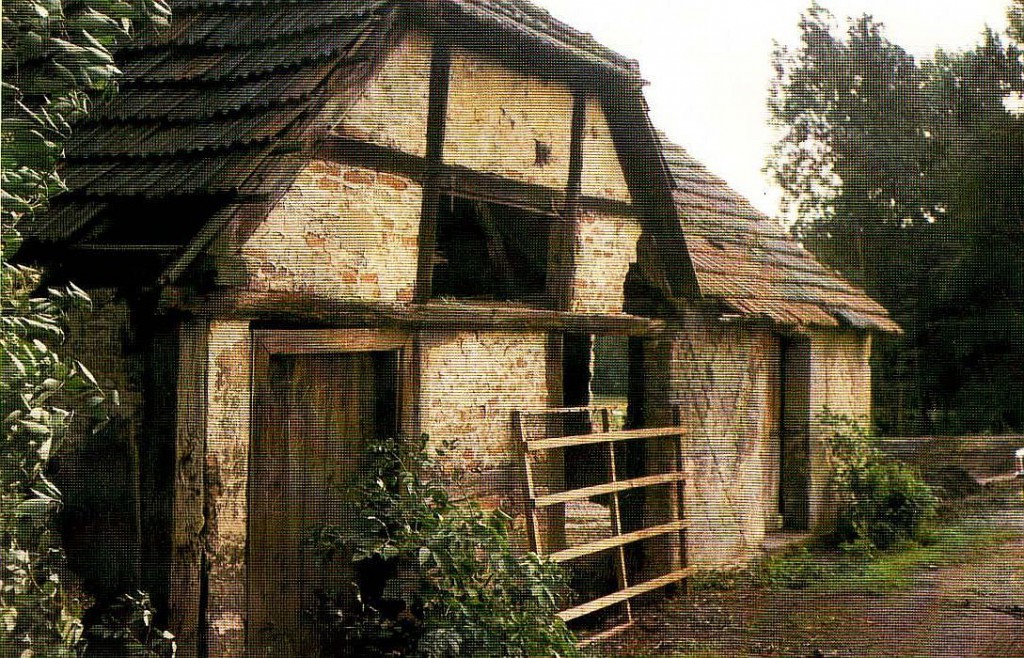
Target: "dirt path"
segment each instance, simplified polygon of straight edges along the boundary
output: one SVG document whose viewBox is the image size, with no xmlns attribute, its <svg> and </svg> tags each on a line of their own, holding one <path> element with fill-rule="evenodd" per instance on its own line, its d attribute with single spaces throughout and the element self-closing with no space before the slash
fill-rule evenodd
<svg viewBox="0 0 1024 658">
<path fill-rule="evenodd" d="M 629 632 L 597 649 L 600 655 L 724 657 L 763 656 L 830 656 L 856 658 L 1024 658 L 1024 621 L 991 609 L 1024 604 L 1024 536 L 979 553 L 963 564 L 939 569 L 924 569 L 916 573 L 911 587 L 897 594 L 880 595 L 754 590 L 703 594 L 656 604 L 646 611 L 640 624 Z M 992 524 L 1024 532 L 1024 504 L 989 509 Z"/>
</svg>

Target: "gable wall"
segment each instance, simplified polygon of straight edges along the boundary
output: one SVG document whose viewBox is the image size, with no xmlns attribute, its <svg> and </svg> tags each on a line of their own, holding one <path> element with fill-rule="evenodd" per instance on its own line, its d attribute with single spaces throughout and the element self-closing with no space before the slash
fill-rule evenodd
<svg viewBox="0 0 1024 658">
<path fill-rule="evenodd" d="M 269 214 L 249 235 L 226 232 L 214 247 L 218 284 L 262 291 L 312 295 L 329 299 L 406 303 L 413 298 L 423 197 L 422 186 L 408 177 L 317 158 L 309 163 Z M 564 84 L 518 73 L 482 55 L 455 48 L 452 57 L 445 149 L 447 162 L 564 192 L 567 183 L 573 96 Z M 424 156 L 431 48 L 430 37 L 413 31 L 398 44 L 354 105 L 335 125 L 337 134 L 418 155 Z M 635 260 L 639 223 L 633 219 L 592 212 L 580 218 L 573 310 L 581 313 L 622 312 L 622 285 L 630 263 Z M 582 185 L 584 193 L 627 202 L 629 197 L 608 126 L 597 100 L 587 101 Z M 551 150 L 549 163 L 536 165 L 536 141 L 546 143 Z"/>
<path fill-rule="evenodd" d="M 444 159 L 448 163 L 564 191 L 568 181 L 573 96 L 568 88 L 563 85 L 518 73 L 489 58 L 455 48 L 452 54 L 447 120 L 444 147 Z M 551 149 L 547 164 L 537 163 L 537 141 Z"/>
<path fill-rule="evenodd" d="M 304 168 L 290 189 L 250 236 L 239 244 L 232 244 L 228 235 L 214 249 L 219 254 L 217 269 L 221 284 L 243 286 L 255 290 L 305 294 L 334 299 L 398 302 L 411 301 L 415 283 L 422 190 L 417 183 L 401 176 L 315 159 Z"/>
<path fill-rule="evenodd" d="M 335 120 L 334 131 L 341 136 L 395 149 L 421 157 L 426 155 L 426 136 L 432 40 L 430 36 L 417 32 L 410 32 L 394 49 L 352 106 L 339 118 Z"/>
</svg>

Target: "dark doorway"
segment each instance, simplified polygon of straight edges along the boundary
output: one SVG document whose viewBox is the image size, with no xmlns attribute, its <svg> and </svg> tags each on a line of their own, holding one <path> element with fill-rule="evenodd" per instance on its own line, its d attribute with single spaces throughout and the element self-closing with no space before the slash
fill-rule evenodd
<svg viewBox="0 0 1024 658">
<path fill-rule="evenodd" d="M 809 527 L 809 497 L 811 470 L 809 435 L 811 416 L 810 403 L 811 353 L 810 340 L 798 337 L 782 337 L 780 341 L 779 364 L 779 463 L 778 510 L 784 530 L 795 532 L 807 531 Z"/>
<path fill-rule="evenodd" d="M 352 352 L 344 353 L 272 354 L 256 380 L 255 423 L 250 476 L 248 588 L 250 607 L 249 645 L 256 655 L 316 656 L 319 631 L 311 614 L 323 596 L 343 606 L 357 604 L 349 555 L 338 555 L 326 561 L 308 541 L 316 530 L 329 525 L 343 533 L 355 531 L 358 489 L 367 440 L 397 433 L 398 352 Z"/>
</svg>

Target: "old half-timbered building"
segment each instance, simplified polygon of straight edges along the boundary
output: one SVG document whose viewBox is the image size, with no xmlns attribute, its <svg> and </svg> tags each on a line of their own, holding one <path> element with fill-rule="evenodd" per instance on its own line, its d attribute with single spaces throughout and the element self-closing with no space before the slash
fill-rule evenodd
<svg viewBox="0 0 1024 658">
<path fill-rule="evenodd" d="M 817 414 L 825 407 L 855 415 L 869 415 L 871 333 L 898 330 L 883 308 L 821 266 L 780 227 L 656 132 L 648 120 L 637 66 L 522 0 L 177 0 L 170 30 L 118 52 L 124 76 L 119 95 L 97 106 L 76 129 L 65 173 L 69 188 L 31 238 L 37 254 L 51 254 L 55 273 L 88 287 L 97 308 L 78 322 L 69 342 L 121 397 L 117 424 L 122 438 L 65 467 L 66 487 L 86 481 L 129 491 L 129 505 L 66 521 L 71 559 L 94 588 L 129 583 L 150 590 L 185 656 L 282 655 L 318 578 L 303 559 L 302 531 L 350 511 L 364 441 L 384 433 L 455 441 L 454 459 L 471 475 L 456 486 L 488 505 L 501 505 L 518 519 L 524 547 L 606 569 L 610 586 L 564 614 L 567 620 L 682 580 L 692 569 L 740 563 L 757 556 L 772 533 L 807 531 L 828 522 L 826 453 Z"/>
</svg>

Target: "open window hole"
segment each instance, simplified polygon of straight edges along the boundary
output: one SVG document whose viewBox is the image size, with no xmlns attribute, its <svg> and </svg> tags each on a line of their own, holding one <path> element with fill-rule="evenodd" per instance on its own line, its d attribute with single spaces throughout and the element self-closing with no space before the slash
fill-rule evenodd
<svg viewBox="0 0 1024 658">
<path fill-rule="evenodd" d="M 444 194 L 439 201 L 436 255 L 431 296 L 543 304 L 545 293 L 550 218 L 546 215 L 502 204 Z"/>
</svg>

